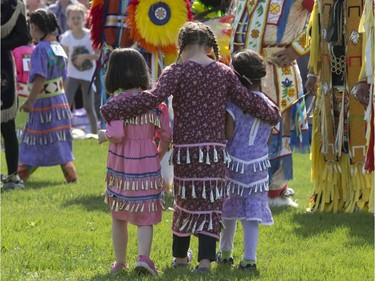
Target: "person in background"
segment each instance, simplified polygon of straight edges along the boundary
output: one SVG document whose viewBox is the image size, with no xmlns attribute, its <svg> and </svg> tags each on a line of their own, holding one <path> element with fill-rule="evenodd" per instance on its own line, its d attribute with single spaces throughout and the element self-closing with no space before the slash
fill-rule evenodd
<svg viewBox="0 0 375 281">
<path fill-rule="evenodd" d="M 106 121 L 132 118 L 149 110 L 173 95 L 174 126 L 173 131 L 174 197 L 174 210 L 172 227 L 173 239 L 172 251 L 174 259 L 172 264 L 174 267 L 189 266 L 191 258 L 188 252 L 192 233 L 199 238 L 198 263 L 195 272 L 207 273 L 211 272 L 211 262 L 216 260 L 216 245 L 221 229 L 221 213 L 225 184 L 225 165 L 228 159 L 226 149 L 226 141 L 224 133 L 226 106 L 227 99 L 231 97 L 232 101 L 248 112 L 272 125 L 276 125 L 280 119 L 279 110 L 248 89 L 241 85 L 237 77 L 229 67 L 217 61 L 219 57 L 219 50 L 215 35 L 208 26 L 198 22 L 189 22 L 180 28 L 178 36 L 179 54 L 175 63 L 165 68 L 152 90 L 143 92 L 135 96 L 125 97 L 108 103 L 101 107 L 101 113 Z M 208 56 L 213 50 L 216 61 Z M 177 62 L 181 57 L 182 63 Z"/>
<path fill-rule="evenodd" d="M 232 0 L 232 4 L 234 15 L 230 45 L 230 51 L 234 53 L 245 48 L 252 49 L 261 55 L 267 62 L 267 74 L 262 80 L 261 91 L 278 105 L 283 117 L 282 121 L 275 127 L 269 144 L 270 174 L 269 202 L 271 206 L 287 205 L 294 206 L 299 206 L 293 199 L 294 191 L 289 182 L 293 177 L 293 162 L 292 151 L 298 151 L 305 152 L 309 150 L 308 127 L 305 108 L 303 101 L 303 88 L 300 74 L 296 59 L 308 52 L 308 41 L 306 35 L 306 25 L 315 0 L 291 0 L 285 1 L 263 0 Z M 293 117 L 294 107 L 299 114 L 297 122 Z M 300 137 L 294 137 L 292 129 L 295 123 L 299 124 L 293 128 Z"/>
<path fill-rule="evenodd" d="M 61 35 L 61 43 L 68 55 L 68 60 L 67 79 L 65 83 L 65 92 L 70 106 L 72 106 L 74 101 L 74 97 L 78 89 L 81 88 L 82 92 L 83 105 L 86 111 L 89 120 L 91 133 L 96 135 L 98 126 L 94 100 L 94 93 L 90 87 L 90 83 L 96 67 L 96 60 L 98 59 L 98 55 L 94 52 L 90 37 L 90 30 L 84 28 L 84 18 L 86 9 L 83 5 L 78 3 L 67 7 L 66 14 L 70 28 L 72 28 Z"/>
<path fill-rule="evenodd" d="M 359 77 L 359 81 L 352 90 L 351 93 L 360 103 L 366 107 L 366 113 L 365 117 L 367 122 L 366 134 L 367 142 L 367 150 L 365 164 L 365 171 L 372 173 L 372 184 L 368 207 L 368 211 L 374 213 L 374 187 L 375 183 L 374 179 L 375 175 L 374 171 L 375 161 L 374 133 L 375 129 L 375 115 L 374 117 L 375 101 L 374 91 L 375 83 L 375 0 L 367 0 L 365 3 L 363 12 L 359 26 L 359 32 L 363 34 L 363 42 L 362 46 L 363 52 L 363 61 L 361 71 Z"/>
<path fill-rule="evenodd" d="M 27 86 L 29 76 L 30 68 L 30 61 L 32 52 L 34 48 L 34 46 L 30 40 L 29 44 L 21 46 L 16 48 L 12 51 L 12 55 L 13 55 L 16 67 L 17 86 L 17 95 L 20 96 L 24 97 L 28 97 L 29 93 L 28 84 Z"/>
<path fill-rule="evenodd" d="M 366 152 L 366 133 L 365 108 L 359 101 L 366 103 L 360 94 L 356 97 L 349 94 L 356 86 L 363 61 L 362 54 L 362 44 L 363 38 L 358 29 L 363 9 L 363 1 L 346 0 L 317 0 L 315 4 L 310 23 L 311 31 L 311 45 L 309 65 L 309 72 L 306 86 L 307 92 L 316 95 L 316 104 L 314 112 L 312 144 L 312 177 L 314 188 L 310 204 L 310 211 L 333 212 L 354 212 L 358 210 L 368 211 L 372 182 L 372 176 L 363 172 Z M 357 11 L 352 13 L 346 11 Z"/>
<path fill-rule="evenodd" d="M 26 10 L 23 1 L 11 0 L 2 0 L 1 3 L 1 133 L 4 140 L 5 156 L 7 165 L 8 175 L 0 177 L 3 184 L 2 190 L 18 188 L 23 188 L 24 184 L 17 173 L 19 150 L 19 146 L 17 136 L 15 119 L 18 107 L 18 99 L 16 93 L 16 87 L 15 66 L 13 60 L 11 51 L 17 47 L 27 44 L 30 39 L 30 35 L 26 23 Z"/>
<path fill-rule="evenodd" d="M 169 119 L 168 107 L 163 103 L 144 114 L 138 116 L 128 123 L 121 120 L 114 120 L 106 124 L 107 129 L 99 131 L 99 143 L 106 141 L 110 142 L 108 153 L 106 182 L 107 181 L 106 201 L 112 210 L 112 232 L 113 244 L 116 260 L 111 269 L 112 274 L 127 267 L 126 260 L 128 237 L 128 223 L 137 225 L 138 257 L 135 268 L 139 273 L 147 273 L 155 276 L 158 274 L 153 262 L 150 257 L 153 233 L 153 225 L 161 222 L 163 203 L 163 192 L 164 186 L 161 174 L 160 162 L 167 151 L 172 139 L 172 131 Z M 113 97 L 114 102 L 120 97 L 135 96 L 150 86 L 150 79 L 146 63 L 142 55 L 134 49 L 121 49 L 116 49 L 111 53 L 105 78 L 106 91 Z M 155 142 L 155 136 L 160 139 L 158 147 Z"/>
<path fill-rule="evenodd" d="M 256 253 L 259 236 L 259 224 L 269 225 L 273 224 L 272 214 L 268 204 L 269 175 L 267 169 L 270 165 L 268 158 L 268 148 L 267 143 L 271 134 L 272 128 L 270 124 L 245 113 L 238 107 L 229 101 L 227 108 L 226 124 L 227 150 L 231 160 L 227 167 L 226 175 L 227 187 L 227 196 L 223 202 L 222 217 L 225 227 L 220 236 L 220 251 L 217 257 L 217 264 L 234 264 L 232 251 L 237 220 L 241 221 L 243 232 L 243 258 L 239 265 L 239 270 L 256 270 Z M 242 84 L 264 99 L 272 105 L 274 104 L 260 91 L 261 80 L 266 74 L 266 64 L 262 57 L 254 51 L 245 48 L 232 56 L 232 65 Z"/>
<path fill-rule="evenodd" d="M 31 13 L 37 9 L 42 8 L 46 8 L 47 5 L 46 4 L 45 0 L 26 0 L 26 3 L 27 15 L 31 14 Z"/>
<path fill-rule="evenodd" d="M 48 6 L 47 9 L 53 13 L 54 13 L 57 19 L 58 24 L 62 33 L 63 33 L 70 28 L 69 27 L 66 16 L 66 9 L 69 5 L 76 4 L 77 4 L 77 0 L 57 0 L 56 2 Z"/>
<path fill-rule="evenodd" d="M 49 166 L 60 165 L 67 183 L 73 183 L 77 181 L 77 176 L 75 167 L 73 163 L 71 124 L 71 114 L 69 106 L 64 93 L 63 81 L 66 77 L 66 54 L 54 35 L 55 32 L 59 33 L 59 28 L 54 14 L 44 9 L 36 9 L 30 16 L 30 29 L 31 35 L 37 44 L 33 51 L 31 58 L 31 67 L 29 75 L 29 83 L 31 83 L 31 88 L 29 96 L 21 106 L 20 111 L 29 112 L 27 122 L 22 137 L 18 170 L 18 173 L 22 180 L 26 181 L 35 170 L 41 166 Z"/>
</svg>

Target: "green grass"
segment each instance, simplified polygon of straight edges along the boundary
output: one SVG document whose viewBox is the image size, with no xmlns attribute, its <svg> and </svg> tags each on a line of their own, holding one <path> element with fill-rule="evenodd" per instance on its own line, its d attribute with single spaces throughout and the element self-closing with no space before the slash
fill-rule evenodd
<svg viewBox="0 0 375 281">
<path fill-rule="evenodd" d="M 129 230 L 128 260 L 130 268 L 129 272 L 112 275 L 108 274 L 109 268 L 114 259 L 111 238 L 111 217 L 103 201 L 105 185 L 104 181 L 107 150 L 107 145 L 99 145 L 93 140 L 80 140 L 73 143 L 76 166 L 80 182 L 66 186 L 60 167 L 39 168 L 32 176 L 24 189 L 1 193 L 1 280 L 133 280 L 139 278 L 132 271 L 137 255 L 136 227 L 131 226 Z M 310 179 L 310 163 L 308 155 L 296 155 L 294 159 L 294 172 L 295 180 L 290 183 L 296 193 L 295 197 L 300 205 L 299 208 L 278 208 L 273 210 L 275 224 L 271 226 L 261 226 L 257 260 L 258 270 L 254 273 L 241 272 L 235 268 L 223 268 L 213 265 L 213 273 L 205 278 L 191 273 L 187 269 L 177 270 L 171 269 L 171 223 L 172 213 L 166 210 L 163 215 L 163 222 L 154 227 L 154 241 L 151 255 L 161 273 L 159 279 L 168 280 L 335 280 L 361 281 L 374 280 L 374 216 L 367 213 L 341 214 L 305 213 L 312 190 Z M 237 266 L 242 254 L 242 229 L 239 223 L 235 243 L 234 258 Z M 193 237 L 191 247 L 193 251 L 193 266 L 197 265 L 197 239 Z M 6 171 L 2 152 L 2 172 Z M 168 198 L 167 207 L 172 205 L 172 199 Z"/>
</svg>

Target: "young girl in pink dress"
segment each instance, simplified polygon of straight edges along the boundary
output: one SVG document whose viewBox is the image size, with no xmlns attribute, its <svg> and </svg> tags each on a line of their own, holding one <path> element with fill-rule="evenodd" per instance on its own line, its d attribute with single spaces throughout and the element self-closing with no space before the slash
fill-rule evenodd
<svg viewBox="0 0 375 281">
<path fill-rule="evenodd" d="M 126 252 L 128 237 L 128 222 L 137 226 L 138 255 L 135 270 L 141 273 L 158 275 L 150 255 L 153 232 L 153 225 L 159 223 L 162 217 L 163 189 L 160 162 L 167 150 L 172 138 L 172 131 L 169 120 L 168 109 L 164 103 L 156 107 L 143 114 L 127 120 L 115 120 L 107 123 L 107 130 L 99 130 L 99 144 L 106 140 L 110 142 L 108 154 L 106 179 L 107 185 L 106 202 L 112 210 L 112 232 L 113 244 L 116 260 L 111 269 L 113 273 L 126 268 Z M 139 52 L 133 49 L 116 49 L 111 54 L 105 79 L 106 91 L 113 96 L 112 100 L 115 101 L 121 97 L 134 96 L 149 87 L 150 80 L 145 60 Z M 158 147 L 155 142 L 155 136 L 160 139 Z"/>
</svg>

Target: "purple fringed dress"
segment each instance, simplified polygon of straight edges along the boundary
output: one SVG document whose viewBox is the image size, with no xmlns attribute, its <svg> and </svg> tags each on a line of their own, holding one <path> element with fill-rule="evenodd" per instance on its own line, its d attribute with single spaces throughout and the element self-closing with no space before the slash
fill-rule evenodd
<svg viewBox="0 0 375 281">
<path fill-rule="evenodd" d="M 235 122 L 235 131 L 232 139 L 227 142 L 227 149 L 230 160 L 227 164 L 226 175 L 226 195 L 223 203 L 222 218 L 232 220 L 255 220 L 262 224 L 273 224 L 273 218 L 268 203 L 268 194 L 269 180 L 268 169 L 270 165 L 268 158 L 268 148 L 267 143 L 272 129 L 271 125 L 249 114 L 245 114 L 244 111 L 229 101 L 227 111 Z"/>
<path fill-rule="evenodd" d="M 29 83 L 33 83 L 37 75 L 43 76 L 46 80 L 44 85 L 44 89 L 37 97 L 29 114 L 23 135 L 20 150 L 20 164 L 37 167 L 42 166 L 52 166 L 60 164 L 64 164 L 74 159 L 72 152 L 71 117 L 71 113 L 63 88 L 63 81 L 66 77 L 66 60 L 64 57 L 55 55 L 51 48 L 51 44 L 60 44 L 56 41 L 43 40 L 37 44 L 33 51 L 31 58 L 31 67 L 29 77 Z"/>
</svg>

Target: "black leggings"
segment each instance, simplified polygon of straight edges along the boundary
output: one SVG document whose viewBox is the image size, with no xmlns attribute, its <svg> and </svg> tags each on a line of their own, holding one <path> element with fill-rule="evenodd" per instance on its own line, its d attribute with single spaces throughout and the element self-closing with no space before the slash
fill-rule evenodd
<svg viewBox="0 0 375 281">
<path fill-rule="evenodd" d="M 15 119 L 12 119 L 7 122 L 1 123 L 1 133 L 4 140 L 5 152 L 6 161 L 7 163 L 8 175 L 15 174 L 16 174 L 17 170 L 18 163 L 19 149 L 18 141 L 16 132 Z"/>
<path fill-rule="evenodd" d="M 216 257 L 216 239 L 210 236 L 200 234 L 198 235 L 199 243 L 198 258 L 198 262 L 204 259 L 207 259 L 211 261 L 215 261 Z M 180 258 L 184 258 L 187 256 L 187 252 L 189 248 L 190 242 L 190 236 L 184 237 L 180 237 L 174 234 L 173 235 L 173 246 L 172 244 L 173 257 Z"/>
</svg>

